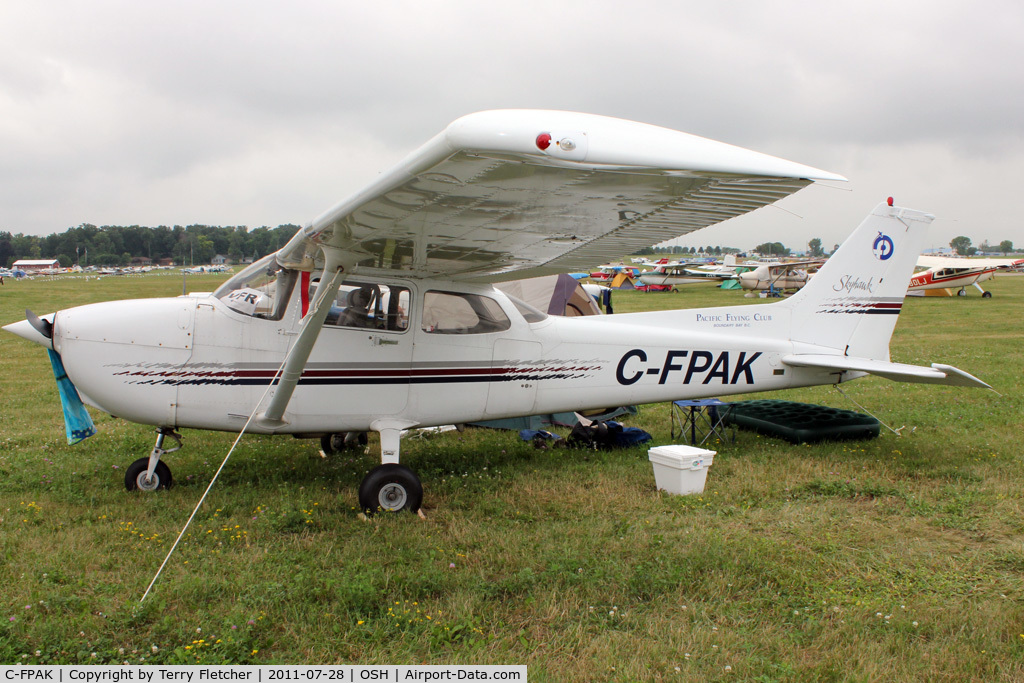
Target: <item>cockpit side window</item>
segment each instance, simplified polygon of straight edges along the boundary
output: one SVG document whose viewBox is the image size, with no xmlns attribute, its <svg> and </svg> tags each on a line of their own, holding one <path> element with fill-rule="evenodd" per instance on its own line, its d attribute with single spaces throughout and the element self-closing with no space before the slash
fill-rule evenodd
<svg viewBox="0 0 1024 683">
<path fill-rule="evenodd" d="M 241 271 L 216 290 L 213 295 L 224 302 L 230 308 L 239 313 L 258 318 L 272 320 L 281 320 L 288 306 L 288 302 L 298 277 L 297 271 L 280 266 L 272 253 Z"/>
<path fill-rule="evenodd" d="M 401 332 L 408 329 L 408 319 L 410 296 L 410 290 L 405 287 L 394 285 L 363 283 L 347 281 L 341 285 L 325 321 L 324 326 L 370 329 Z M 316 288 L 315 282 L 310 285 L 313 292 Z"/>
<path fill-rule="evenodd" d="M 474 294 L 436 291 L 427 291 L 424 296 L 423 312 L 421 326 L 424 332 L 434 334 L 480 334 L 504 331 L 511 327 L 511 322 L 495 299 Z"/>
</svg>

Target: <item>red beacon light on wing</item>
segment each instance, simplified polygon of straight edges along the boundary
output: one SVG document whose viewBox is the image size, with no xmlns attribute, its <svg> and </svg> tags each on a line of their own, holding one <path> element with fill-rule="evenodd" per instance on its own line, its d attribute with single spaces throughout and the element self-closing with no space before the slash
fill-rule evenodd
<svg viewBox="0 0 1024 683">
<path fill-rule="evenodd" d="M 536 139 L 535 143 L 538 148 L 542 151 L 546 151 L 550 147 L 552 138 L 549 133 L 544 132 L 539 134 Z"/>
<path fill-rule="evenodd" d="M 891 196 L 887 198 L 887 202 L 888 206 L 893 207 L 894 205 L 894 198 Z"/>
</svg>

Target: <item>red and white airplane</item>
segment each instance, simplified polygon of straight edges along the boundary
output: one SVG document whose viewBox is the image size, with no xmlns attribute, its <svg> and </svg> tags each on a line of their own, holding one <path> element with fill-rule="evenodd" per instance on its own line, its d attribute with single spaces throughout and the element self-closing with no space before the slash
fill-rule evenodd
<svg viewBox="0 0 1024 683">
<path fill-rule="evenodd" d="M 157 429 L 157 445 L 127 469 L 126 486 L 132 490 L 157 490 L 173 483 L 163 442 L 181 428 L 321 437 L 344 432 L 378 431 L 382 464 L 369 472 L 359 489 L 360 505 L 367 510 L 419 510 L 424 492 L 418 477 L 399 461 L 401 430 L 509 417 L 831 384 L 873 374 L 900 381 L 983 387 L 987 384 L 949 365 L 913 366 L 890 361 L 888 345 L 931 215 L 883 204 L 875 208 L 808 285 L 793 297 L 773 304 L 579 317 L 549 316 L 496 289 L 495 282 L 581 269 L 768 205 L 820 179 L 843 180 L 835 174 L 668 129 L 600 116 L 553 111 L 490 111 L 462 117 L 364 189 L 312 220 L 281 249 L 239 272 L 212 294 L 89 304 L 7 325 L 6 330 L 54 351 L 86 405 Z"/>
<path fill-rule="evenodd" d="M 983 259 L 925 256 L 919 256 L 917 266 L 922 269 L 911 276 L 908 293 L 912 295 L 923 295 L 925 290 L 956 289 L 958 296 L 966 296 L 966 287 L 973 286 L 981 292 L 983 298 L 991 298 L 992 294 L 981 287 L 979 283 L 993 278 L 996 272 L 1024 265 L 1024 259 Z"/>
</svg>

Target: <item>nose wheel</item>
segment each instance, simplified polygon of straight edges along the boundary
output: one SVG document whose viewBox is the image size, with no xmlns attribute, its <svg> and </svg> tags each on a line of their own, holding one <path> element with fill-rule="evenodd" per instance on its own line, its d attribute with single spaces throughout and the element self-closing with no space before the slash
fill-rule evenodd
<svg viewBox="0 0 1024 683">
<path fill-rule="evenodd" d="M 181 435 L 170 428 L 164 427 L 157 430 L 157 438 L 155 446 L 148 457 L 138 459 L 127 468 L 125 478 L 125 486 L 128 491 L 141 491 L 150 492 L 170 488 L 173 483 L 170 468 L 159 459 L 165 454 L 181 449 Z M 167 449 L 163 448 L 165 438 L 169 436 L 176 442 L 177 446 Z"/>
<path fill-rule="evenodd" d="M 149 458 L 145 457 L 134 461 L 127 469 L 125 477 L 125 486 L 128 491 L 139 491 L 150 492 L 170 488 L 173 482 L 171 472 L 168 466 L 162 462 L 158 462 L 152 476 L 148 476 Z"/>
</svg>

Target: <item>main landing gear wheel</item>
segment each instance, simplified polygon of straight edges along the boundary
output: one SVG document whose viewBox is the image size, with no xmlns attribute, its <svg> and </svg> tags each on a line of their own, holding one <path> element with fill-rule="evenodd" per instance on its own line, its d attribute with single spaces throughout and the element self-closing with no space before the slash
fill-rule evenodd
<svg viewBox="0 0 1024 683">
<path fill-rule="evenodd" d="M 982 298 L 990 298 L 992 297 L 992 293 L 990 291 L 986 291 L 982 293 Z"/>
<path fill-rule="evenodd" d="M 327 434 L 321 437 L 321 448 L 325 455 L 333 455 L 348 450 L 352 450 L 365 447 L 368 443 L 368 437 L 366 432 L 342 432 Z"/>
<path fill-rule="evenodd" d="M 365 514 L 373 514 L 379 510 L 386 512 L 397 512 L 401 510 L 416 512 L 420 509 L 423 498 L 423 487 L 417 476 L 408 468 L 402 465 L 390 463 L 377 466 L 369 472 L 360 485 L 359 494 L 359 503 Z"/>
<path fill-rule="evenodd" d="M 152 477 L 147 480 L 146 474 L 149 466 L 149 457 L 144 457 L 135 461 L 127 468 L 125 476 L 125 486 L 128 491 L 140 490 L 148 492 L 170 488 L 173 483 L 170 469 L 164 462 L 158 462 Z"/>
</svg>

